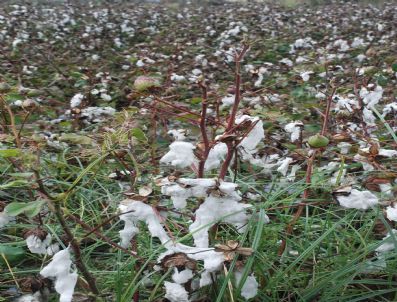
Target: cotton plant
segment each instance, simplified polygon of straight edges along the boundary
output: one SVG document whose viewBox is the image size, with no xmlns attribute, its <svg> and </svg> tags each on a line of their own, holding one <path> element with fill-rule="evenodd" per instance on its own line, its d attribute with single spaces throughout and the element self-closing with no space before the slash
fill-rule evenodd
<svg viewBox="0 0 397 302">
<path fill-rule="evenodd" d="M 162 245 L 166 250 L 156 259 L 159 264 L 176 254 L 181 253 L 190 259 L 201 262 L 204 268 L 197 279 L 197 272 L 187 267 L 174 269 L 171 281 L 164 282 L 165 296 L 169 301 L 189 301 L 189 294 L 183 285 L 190 280 L 193 280 L 192 286 L 202 287 L 211 284 L 222 268 L 222 264 L 227 260 L 223 252 L 210 245 L 209 234 L 211 227 L 217 223 L 224 223 L 233 226 L 239 234 L 244 232 L 254 209 L 251 204 L 243 202 L 242 194 L 238 191 L 238 185 L 225 180 L 221 174 L 228 166 L 233 158 L 254 164 L 261 161 L 258 155 L 258 149 L 265 136 L 262 122 L 259 118 L 237 112 L 237 107 L 240 100 L 239 94 L 230 96 L 232 109 L 233 123 L 229 122 L 224 131 L 211 140 L 206 137 L 207 129 L 200 126 L 203 142 L 194 142 L 186 135 L 181 135 L 177 128 L 168 131 L 176 139 L 169 146 L 169 150 L 160 158 L 160 163 L 164 168 L 168 166 L 186 171 L 192 171 L 197 173 L 197 177 L 187 177 L 171 175 L 157 179 L 156 183 L 161 189 L 162 196 L 169 198 L 174 209 L 185 212 L 190 204 L 197 207 L 194 221 L 189 221 L 189 231 L 193 239 L 193 246 L 184 245 L 176 241 L 170 234 L 165 224 L 166 218 L 163 212 L 133 196 L 129 199 L 122 201 L 119 206 L 120 218 L 124 223 L 124 229 L 120 231 L 121 247 L 129 248 L 131 241 L 139 231 L 141 221 L 145 224 L 151 236 L 159 239 Z M 242 292 L 244 298 L 249 299 L 255 296 L 257 285 L 255 278 L 252 274 L 247 280 Z M 212 173 L 217 170 L 221 170 L 219 177 L 204 177 L 208 173 Z M 205 57 L 199 56 L 195 59 L 202 64 Z M 208 113 L 207 108 L 203 107 L 201 115 Z M 193 70 L 193 75 L 200 76 L 201 72 Z"/>
</svg>

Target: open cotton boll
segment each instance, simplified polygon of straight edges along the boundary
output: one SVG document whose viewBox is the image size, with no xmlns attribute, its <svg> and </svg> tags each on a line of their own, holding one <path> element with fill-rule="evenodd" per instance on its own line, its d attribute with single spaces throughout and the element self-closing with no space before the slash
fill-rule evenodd
<svg viewBox="0 0 397 302">
<path fill-rule="evenodd" d="M 346 208 L 350 208 L 359 209 L 365 210 L 378 204 L 378 197 L 369 191 L 360 191 L 356 189 L 352 189 L 349 195 L 348 196 L 340 195 L 336 196 L 337 201 L 341 204 L 340 205 Z"/>
<path fill-rule="evenodd" d="M 286 158 L 280 162 L 280 166 L 276 170 L 284 176 L 288 175 L 287 174 L 290 163 L 294 160 L 293 159 L 289 157 Z"/>
<path fill-rule="evenodd" d="M 394 205 L 392 206 L 387 207 L 386 212 L 387 218 L 392 221 L 397 221 L 397 209 Z"/>
<path fill-rule="evenodd" d="M 169 237 L 164 229 L 161 224 L 158 217 L 151 206 L 140 201 L 136 201 L 131 199 L 123 200 L 119 206 L 120 211 L 125 214 L 120 215 L 121 220 L 125 221 L 125 225 L 124 230 L 120 231 L 120 235 L 122 240 L 122 245 L 125 247 L 129 245 L 129 242 L 138 231 L 136 224 L 139 221 L 144 221 L 148 227 L 149 231 L 153 237 L 158 237 L 162 244 L 166 244 L 169 240 Z"/>
<path fill-rule="evenodd" d="M 239 232 L 244 231 L 244 227 L 247 223 L 248 217 L 245 211 L 247 205 L 238 203 L 238 200 L 232 197 L 217 197 L 211 196 L 206 198 L 204 203 L 200 205 L 199 209 L 196 212 L 196 220 L 190 225 L 189 230 L 192 234 L 195 245 L 199 247 L 208 247 L 209 243 L 208 231 L 213 225 L 219 221 L 221 221 L 232 224 L 236 227 Z"/>
<path fill-rule="evenodd" d="M 340 149 L 340 153 L 343 154 L 348 154 L 350 150 L 350 148 L 353 146 L 349 143 L 345 142 L 340 142 L 342 143 L 338 143 L 337 147 Z"/>
<path fill-rule="evenodd" d="M 221 100 L 222 104 L 222 108 L 225 107 L 229 107 L 233 105 L 235 101 L 235 95 L 230 95 L 223 97 Z"/>
<path fill-rule="evenodd" d="M 185 269 L 179 272 L 177 268 L 174 268 L 174 272 L 172 276 L 172 278 L 174 282 L 179 284 L 183 284 L 187 282 L 194 277 L 193 276 L 192 270 L 188 269 Z"/>
<path fill-rule="evenodd" d="M 163 195 L 171 196 L 173 203 L 174 207 L 178 208 L 182 208 L 186 207 L 186 202 L 187 198 L 192 197 L 204 197 L 208 196 L 207 190 L 212 187 L 216 185 L 216 179 L 199 178 L 197 179 L 181 178 L 174 182 L 170 182 L 167 177 L 166 179 L 162 179 L 160 185 L 162 186 L 161 191 Z"/>
<path fill-rule="evenodd" d="M 4 227 L 6 225 L 11 221 L 11 217 L 4 211 L 0 212 L 0 228 Z"/>
<path fill-rule="evenodd" d="M 363 100 L 364 104 L 368 105 L 367 106 L 367 108 L 371 108 L 377 104 L 378 104 L 383 94 L 383 89 L 381 86 L 377 86 L 374 90 L 375 91 L 368 91 L 365 87 L 360 90 L 360 96 Z"/>
<path fill-rule="evenodd" d="M 80 106 L 82 101 L 84 97 L 84 95 L 80 93 L 79 93 L 75 95 L 74 95 L 71 100 L 70 103 L 70 107 L 73 108 Z"/>
<path fill-rule="evenodd" d="M 27 237 L 26 240 L 27 247 L 28 247 L 31 253 L 38 254 L 47 254 L 47 247 L 50 245 L 52 238 L 50 234 L 47 234 L 46 238 L 44 240 L 40 239 L 37 235 L 32 234 Z"/>
<path fill-rule="evenodd" d="M 183 286 L 177 283 L 167 282 L 167 280 L 164 284 L 166 291 L 166 293 L 164 297 L 167 299 L 171 302 L 189 302 L 188 293 Z"/>
<path fill-rule="evenodd" d="M 236 124 L 239 124 L 247 120 L 251 120 L 251 123 L 256 123 L 255 125 L 246 136 L 240 143 L 239 146 L 238 144 L 239 149 L 243 149 L 246 153 L 253 155 L 252 154 L 257 152 L 256 148 L 260 142 L 264 139 L 265 136 L 263 126 L 263 122 L 257 117 L 251 117 L 247 115 L 239 116 L 236 120 Z M 243 160 L 244 158 L 244 152 L 243 154 Z"/>
<path fill-rule="evenodd" d="M 70 272 L 72 263 L 70 256 L 69 247 L 56 253 L 53 257 L 52 261 L 45 267 L 40 271 L 41 275 L 46 278 L 55 278 L 55 289 L 60 295 L 59 302 L 71 302 L 73 295 L 78 276 L 76 272 Z"/>
<path fill-rule="evenodd" d="M 192 247 L 178 243 L 175 244 L 171 244 L 167 247 L 167 251 L 161 254 L 157 261 L 159 262 L 165 257 L 177 253 L 181 253 L 185 254 L 190 258 L 197 261 L 203 261 L 204 270 L 201 274 L 199 285 L 202 287 L 211 284 L 213 279 L 211 278 L 211 274 L 218 271 L 222 268 L 222 265 L 225 260 L 223 252 L 216 252 L 214 248 L 208 248 Z M 187 279 L 187 274 L 185 276 Z"/>
<path fill-rule="evenodd" d="M 258 291 L 258 287 L 259 285 L 254 275 L 253 274 L 249 276 L 248 275 L 241 289 L 241 296 L 245 298 L 247 300 L 252 298 L 256 296 Z M 239 285 L 241 278 L 242 280 L 243 272 L 239 270 L 234 273 L 236 280 L 236 287 Z"/>
<path fill-rule="evenodd" d="M 219 167 L 221 163 L 221 162 L 225 157 L 227 153 L 227 145 L 224 143 L 219 143 L 217 144 L 211 148 L 206 161 L 205 164 L 205 170 L 208 171 Z"/>
<path fill-rule="evenodd" d="M 381 254 L 384 253 L 391 251 L 396 249 L 397 244 L 394 242 L 397 241 L 397 230 L 392 229 L 394 230 L 392 230 L 393 236 L 389 233 L 383 238 L 383 242 L 375 251 Z"/>
<path fill-rule="evenodd" d="M 364 108 L 363 111 L 363 119 L 365 123 L 369 126 L 376 126 L 376 122 L 375 124 L 376 119 L 372 111 L 366 108 Z"/>
<path fill-rule="evenodd" d="M 175 141 L 184 141 L 186 138 L 186 130 L 184 129 L 172 129 L 173 130 L 169 130 L 167 133 L 173 137 Z"/>
<path fill-rule="evenodd" d="M 304 71 L 306 72 L 302 72 L 301 71 L 300 76 L 304 82 L 309 81 L 311 73 L 312 74 L 314 73 L 311 71 Z"/>
<path fill-rule="evenodd" d="M 163 156 L 160 160 L 160 162 L 166 164 L 177 167 L 181 168 L 185 168 L 197 163 L 197 160 L 195 156 L 193 151 L 195 147 L 192 143 L 180 141 L 176 141 L 169 145 L 170 151 Z"/>
<path fill-rule="evenodd" d="M 296 121 L 288 124 L 284 127 L 284 130 L 291 135 L 290 138 L 291 142 L 293 143 L 299 140 L 301 135 L 301 132 L 303 127 L 303 123 L 300 121 Z"/>
</svg>

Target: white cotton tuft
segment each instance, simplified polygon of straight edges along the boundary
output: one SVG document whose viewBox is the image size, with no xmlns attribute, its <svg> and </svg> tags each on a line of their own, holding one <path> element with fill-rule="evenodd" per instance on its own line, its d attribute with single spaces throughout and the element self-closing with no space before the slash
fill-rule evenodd
<svg viewBox="0 0 397 302">
<path fill-rule="evenodd" d="M 235 192 L 236 184 L 223 182 L 219 187 L 219 191 L 223 192 L 224 196 L 215 196 L 211 195 L 205 199 L 205 200 L 196 211 L 196 220 L 190 225 L 189 229 L 194 240 L 195 245 L 199 247 L 208 247 L 209 242 L 208 231 L 211 227 L 213 225 L 219 221 L 222 221 L 234 225 L 239 232 L 243 232 L 248 219 L 248 217 L 245 211 L 247 205 L 239 203 L 241 197 Z"/>
<path fill-rule="evenodd" d="M 350 208 L 359 209 L 365 210 L 378 204 L 378 198 L 374 194 L 369 191 L 360 191 L 356 189 L 352 189 L 349 195 L 348 196 L 340 195 L 336 196 L 337 201 L 341 204 L 340 205 L 346 208 Z"/>
<path fill-rule="evenodd" d="M 258 291 L 258 287 L 259 285 L 254 275 L 253 274 L 249 276 L 248 275 L 243 286 L 241 290 L 241 296 L 245 298 L 247 300 L 252 298 L 256 296 Z M 238 286 L 243 275 L 243 271 L 237 271 L 234 273 L 236 280 L 236 286 Z"/>
<path fill-rule="evenodd" d="M 389 206 L 388 208 L 387 206 L 386 212 L 387 218 L 392 221 L 397 221 L 397 208 L 393 206 Z"/>
<path fill-rule="evenodd" d="M 365 87 L 360 90 L 360 96 L 363 100 L 364 104 L 366 104 L 367 108 L 371 108 L 377 104 L 378 104 L 383 94 L 383 89 L 381 86 L 377 86 L 374 90 L 375 91 L 368 91 Z"/>
<path fill-rule="evenodd" d="M 172 129 L 173 130 L 169 130 L 167 133 L 173 137 L 175 141 L 184 141 L 186 138 L 186 130 L 184 129 Z"/>
<path fill-rule="evenodd" d="M 46 239 L 42 240 L 37 236 L 32 234 L 27 237 L 26 240 L 27 247 L 28 247 L 31 253 L 38 254 L 47 254 L 47 248 L 50 244 L 52 238 L 50 234 L 47 234 Z"/>
<path fill-rule="evenodd" d="M 166 244 L 170 239 L 160 223 L 158 215 L 154 212 L 154 210 L 151 206 L 140 201 L 136 201 L 131 199 L 127 199 L 123 200 L 119 206 L 120 211 L 125 214 L 120 215 L 120 219 L 125 222 L 124 230 L 120 231 L 120 236 L 122 241 L 121 244 L 124 247 L 128 247 L 130 241 L 133 237 L 138 232 L 138 228 L 136 227 L 136 223 L 140 221 L 144 221 L 147 225 L 152 237 L 158 237 L 162 244 Z"/>
<path fill-rule="evenodd" d="M 366 108 L 364 108 L 363 111 L 363 119 L 365 123 L 369 126 L 376 126 L 376 119 L 372 111 Z"/>
<path fill-rule="evenodd" d="M 4 227 L 6 225 L 11 221 L 11 217 L 4 211 L 0 212 L 0 228 Z"/>
<path fill-rule="evenodd" d="M 342 142 L 338 143 L 337 147 L 341 149 L 340 150 L 341 154 L 348 154 L 350 150 L 350 149 L 352 146 L 350 143 L 346 142 Z"/>
<path fill-rule="evenodd" d="M 222 107 L 229 107 L 233 105 L 235 101 L 235 95 L 229 95 L 227 96 L 226 96 L 221 99 L 222 105 Z"/>
<path fill-rule="evenodd" d="M 45 267 L 39 272 L 43 277 L 50 278 L 55 278 L 55 289 L 60 295 L 59 302 L 70 302 L 72 301 L 75 285 L 76 285 L 78 276 L 76 272 L 70 272 L 72 263 L 70 256 L 69 248 L 68 248 L 58 252 L 54 255 L 52 261 Z"/>
<path fill-rule="evenodd" d="M 300 121 L 296 121 L 288 124 L 284 127 L 284 130 L 289 133 L 290 133 L 291 136 L 290 137 L 291 142 L 293 143 L 299 140 L 301 136 L 301 132 L 303 127 L 303 123 Z"/>
<path fill-rule="evenodd" d="M 256 123 L 255 125 L 246 136 L 240 143 L 238 147 L 242 153 L 243 160 L 248 160 L 246 159 L 252 158 L 252 155 L 257 152 L 257 147 L 259 143 L 263 140 L 265 136 L 263 126 L 263 122 L 256 117 L 251 117 L 247 115 L 243 115 L 236 119 L 236 124 L 239 124 L 247 120 L 251 120 L 251 123 Z"/>
<path fill-rule="evenodd" d="M 174 272 L 172 276 L 172 278 L 174 282 L 179 284 L 183 284 L 187 282 L 191 279 L 193 278 L 193 274 L 191 270 L 189 269 L 185 269 L 179 272 L 177 268 L 174 268 Z"/>
<path fill-rule="evenodd" d="M 186 208 L 186 202 L 187 198 L 194 197 L 199 198 L 203 198 L 208 196 L 207 192 L 209 188 L 214 187 L 216 183 L 215 179 L 200 178 L 194 179 L 185 178 L 181 178 L 174 182 L 171 182 L 166 178 L 161 181 L 162 188 L 161 189 L 162 194 L 166 195 L 171 197 L 174 207 L 178 209 Z"/>
<path fill-rule="evenodd" d="M 211 148 L 206 161 L 205 164 L 205 170 L 208 171 L 219 167 L 221 163 L 221 162 L 225 157 L 227 153 L 227 145 L 224 143 L 219 143 L 217 144 Z"/>
<path fill-rule="evenodd" d="M 290 163 L 294 160 L 290 157 L 286 157 L 285 159 L 281 161 L 280 165 L 277 170 L 280 173 L 284 176 L 286 176 L 288 171 L 288 170 Z"/>
<path fill-rule="evenodd" d="M 84 95 L 80 93 L 79 93 L 75 95 L 74 95 L 71 100 L 70 103 L 70 107 L 73 108 L 80 106 L 82 101 L 84 97 Z"/>
<path fill-rule="evenodd" d="M 300 72 L 300 76 L 304 82 L 309 81 L 310 77 L 310 75 L 314 72 L 310 71 L 306 71 L 301 73 Z"/>
<path fill-rule="evenodd" d="M 160 162 L 166 164 L 177 167 L 181 168 L 185 168 L 197 163 L 197 160 L 195 156 L 193 151 L 195 147 L 192 143 L 180 141 L 174 141 L 169 147 L 170 151 L 163 156 L 160 160 Z"/>
<path fill-rule="evenodd" d="M 189 302 L 188 293 L 182 285 L 175 283 L 165 281 L 164 284 L 166 291 L 166 293 L 164 297 L 170 301 L 171 302 Z"/>
<path fill-rule="evenodd" d="M 375 251 L 382 254 L 396 249 L 396 243 L 395 243 L 397 240 L 396 235 L 397 237 L 397 230 L 392 229 L 393 236 L 389 233 L 383 238 L 383 242 Z"/>
</svg>

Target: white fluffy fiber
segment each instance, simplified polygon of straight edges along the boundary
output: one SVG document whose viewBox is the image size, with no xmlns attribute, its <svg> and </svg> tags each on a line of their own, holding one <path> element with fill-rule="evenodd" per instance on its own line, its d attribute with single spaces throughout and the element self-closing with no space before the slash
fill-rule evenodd
<svg viewBox="0 0 397 302">
<path fill-rule="evenodd" d="M 74 289 L 77 282 L 78 275 L 75 271 L 71 273 L 71 268 L 72 262 L 70 256 L 69 247 L 56 253 L 53 257 L 52 261 L 45 267 L 39 272 L 43 277 L 50 278 L 55 278 L 55 289 L 60 295 L 59 302 L 71 302 L 73 297 Z"/>
<path fill-rule="evenodd" d="M 181 141 L 174 141 L 169 147 L 170 150 L 160 159 L 160 162 L 166 164 L 177 167 L 182 168 L 190 167 L 191 165 L 196 163 L 197 161 L 193 151 L 195 147 L 192 143 Z"/>
<path fill-rule="evenodd" d="M 337 196 L 336 198 L 340 205 L 346 208 L 350 208 L 359 209 L 365 210 L 378 204 L 378 197 L 369 191 L 360 191 L 356 189 L 352 189 L 349 195 L 348 196 L 342 195 Z"/>
<path fill-rule="evenodd" d="M 177 283 L 167 282 L 167 280 L 164 284 L 166 291 L 166 293 L 164 297 L 168 299 L 171 302 L 189 302 L 188 293 L 183 286 Z"/>
</svg>

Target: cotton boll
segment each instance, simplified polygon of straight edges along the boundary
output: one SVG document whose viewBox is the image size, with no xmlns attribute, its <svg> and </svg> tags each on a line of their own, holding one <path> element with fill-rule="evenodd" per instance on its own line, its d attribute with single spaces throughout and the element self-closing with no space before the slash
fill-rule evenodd
<svg viewBox="0 0 397 302">
<path fill-rule="evenodd" d="M 397 237 L 396 239 L 397 234 L 397 230 L 392 229 L 393 236 L 389 233 L 383 238 L 383 242 L 375 251 L 381 254 L 386 253 L 388 252 L 396 249 L 396 246 L 395 241 L 397 241 Z M 393 239 L 394 236 L 394 241 Z"/>
<path fill-rule="evenodd" d="M 188 293 L 182 285 L 175 283 L 165 281 L 164 284 L 166 291 L 166 293 L 164 297 L 170 301 L 171 302 L 189 302 Z"/>
<path fill-rule="evenodd" d="M 376 126 L 376 122 L 375 124 L 376 119 L 372 112 L 373 111 L 366 108 L 364 108 L 363 111 L 363 119 L 365 123 L 369 126 Z"/>
<path fill-rule="evenodd" d="M 221 162 L 225 157 L 227 153 L 227 145 L 224 143 L 218 143 L 210 149 L 207 159 L 205 163 L 205 170 L 208 171 L 219 167 L 221 163 Z"/>
<path fill-rule="evenodd" d="M 174 268 L 174 272 L 172 276 L 172 278 L 174 282 L 179 284 L 183 284 L 187 282 L 191 279 L 193 278 L 193 274 L 191 270 L 189 269 L 185 269 L 179 272 L 177 268 Z"/>
<path fill-rule="evenodd" d="M 300 74 L 301 77 L 304 82 L 309 81 L 310 78 L 310 74 L 314 73 L 310 71 L 306 71 L 301 73 Z"/>
<path fill-rule="evenodd" d="M 340 195 L 336 196 L 337 201 L 341 204 L 340 205 L 346 208 L 350 208 L 359 209 L 365 210 L 378 204 L 378 199 L 374 194 L 369 191 L 360 191 L 356 189 L 352 189 L 349 195 L 348 196 Z"/>
<path fill-rule="evenodd" d="M 221 100 L 222 104 L 222 108 L 227 107 L 233 106 L 233 105 L 235 101 L 235 95 L 230 95 L 223 97 Z"/>
<path fill-rule="evenodd" d="M 254 275 L 253 274 L 249 276 L 248 275 L 243 286 L 241 289 L 241 296 L 248 300 L 256 296 L 258 291 L 258 287 L 259 285 Z M 234 273 L 236 280 L 236 287 L 237 287 L 241 280 L 243 275 L 243 272 L 239 270 Z"/>
<path fill-rule="evenodd" d="M 0 212 L 0 228 L 4 227 L 6 225 L 11 221 L 11 217 L 4 211 Z"/>
<path fill-rule="evenodd" d="M 300 121 L 295 121 L 297 122 L 292 122 L 288 124 L 284 127 L 284 130 L 289 133 L 290 133 L 291 136 L 290 137 L 291 142 L 295 142 L 299 140 L 301 136 L 302 126 L 303 128 L 303 123 Z"/>
<path fill-rule="evenodd" d="M 249 161 L 254 164 L 256 162 L 253 155 L 258 152 L 257 147 L 260 142 L 265 138 L 265 133 L 263 129 L 263 122 L 256 117 L 251 117 L 247 115 L 243 115 L 236 119 L 236 124 L 239 124 L 247 120 L 251 121 L 251 123 L 255 123 L 255 125 L 241 142 L 238 146 L 239 151 L 241 156 L 243 160 Z"/>
<path fill-rule="evenodd" d="M 349 143 L 345 142 L 340 142 L 342 143 L 338 143 L 337 147 L 340 148 L 340 153 L 343 154 L 348 154 L 350 150 L 350 148 L 353 146 Z"/>
<path fill-rule="evenodd" d="M 101 96 L 101 99 L 107 102 L 110 102 L 112 99 L 113 98 L 109 95 L 105 93 L 101 93 L 100 98 Z"/>
<path fill-rule="evenodd" d="M 287 58 L 283 58 L 283 59 L 279 61 L 279 62 L 288 66 L 291 67 L 293 66 L 293 62 L 289 59 Z"/>
<path fill-rule="evenodd" d="M 360 96 L 363 100 L 364 104 L 368 105 L 367 106 L 367 108 L 371 108 L 377 104 L 378 104 L 383 94 L 383 89 L 381 86 L 377 86 L 374 90 L 375 91 L 369 91 L 365 88 L 362 88 L 360 91 Z"/>
<path fill-rule="evenodd" d="M 153 208 L 151 206 L 140 201 L 136 201 L 131 199 L 123 200 L 119 206 L 120 211 L 125 214 L 120 215 L 120 219 L 124 221 L 125 225 L 124 230 L 120 231 L 120 235 L 122 240 L 122 246 L 128 246 L 131 239 L 136 234 L 138 230 L 135 224 L 139 221 L 143 221 L 145 222 L 152 237 L 158 237 L 162 244 L 168 243 L 170 239 L 160 222 L 159 215 L 155 213 Z"/>
<path fill-rule="evenodd" d="M 284 176 L 286 176 L 288 171 L 289 165 L 293 160 L 292 158 L 289 157 L 285 158 L 285 159 L 281 161 L 279 168 L 276 170 Z"/>
<path fill-rule="evenodd" d="M 58 252 L 54 255 L 52 261 L 45 267 L 39 272 L 43 277 L 50 278 L 50 277 L 55 278 L 55 289 L 60 295 L 59 302 L 71 302 L 73 295 L 78 276 L 76 272 L 70 273 L 72 262 L 70 256 L 69 248 L 68 248 Z"/>
<path fill-rule="evenodd" d="M 386 212 L 387 218 L 392 221 L 397 221 L 397 209 L 394 205 L 392 206 L 387 207 Z"/>
<path fill-rule="evenodd" d="M 193 151 L 196 147 L 194 145 L 188 142 L 177 141 L 172 143 L 169 147 L 170 151 L 163 156 L 160 160 L 160 162 L 166 164 L 177 167 L 181 168 L 185 168 L 197 163 L 197 160 L 195 156 Z"/>
<path fill-rule="evenodd" d="M 172 136 L 175 140 L 176 141 L 184 141 L 186 138 L 186 130 L 184 129 L 171 129 L 173 130 L 169 130 L 167 133 Z"/>
<path fill-rule="evenodd" d="M 186 81 L 186 78 L 183 76 L 178 75 L 174 73 L 172 73 L 170 79 L 172 80 L 170 81 L 181 82 Z"/>
<path fill-rule="evenodd" d="M 234 196 L 232 197 L 228 196 L 219 198 L 220 197 L 208 196 L 200 206 L 196 212 L 196 220 L 190 225 L 189 229 L 192 234 L 196 246 L 201 247 L 208 247 L 209 242 L 208 235 L 208 231 L 210 227 L 220 220 L 234 225 L 240 232 L 244 230 L 243 228 L 246 224 L 248 217 L 245 213 L 246 205 L 238 203 Z"/>
<path fill-rule="evenodd" d="M 80 93 L 79 93 L 75 95 L 74 95 L 70 102 L 70 107 L 73 108 L 80 106 L 83 99 L 84 99 L 84 95 Z"/>
<path fill-rule="evenodd" d="M 166 178 L 160 182 L 162 194 L 170 196 L 173 202 L 175 208 L 185 208 L 187 198 L 192 197 L 203 198 L 208 196 L 207 192 L 210 187 L 215 187 L 216 183 L 215 179 L 210 179 L 200 178 L 196 179 L 182 178 L 179 179 L 175 182 L 171 182 Z"/>
<path fill-rule="evenodd" d="M 47 253 L 47 248 L 50 244 L 51 240 L 52 239 L 50 234 L 47 234 L 46 238 L 42 241 L 37 235 L 31 234 L 33 235 L 29 235 L 26 239 L 27 246 L 29 249 L 31 253 L 38 254 L 43 254 L 43 255 Z"/>
</svg>

